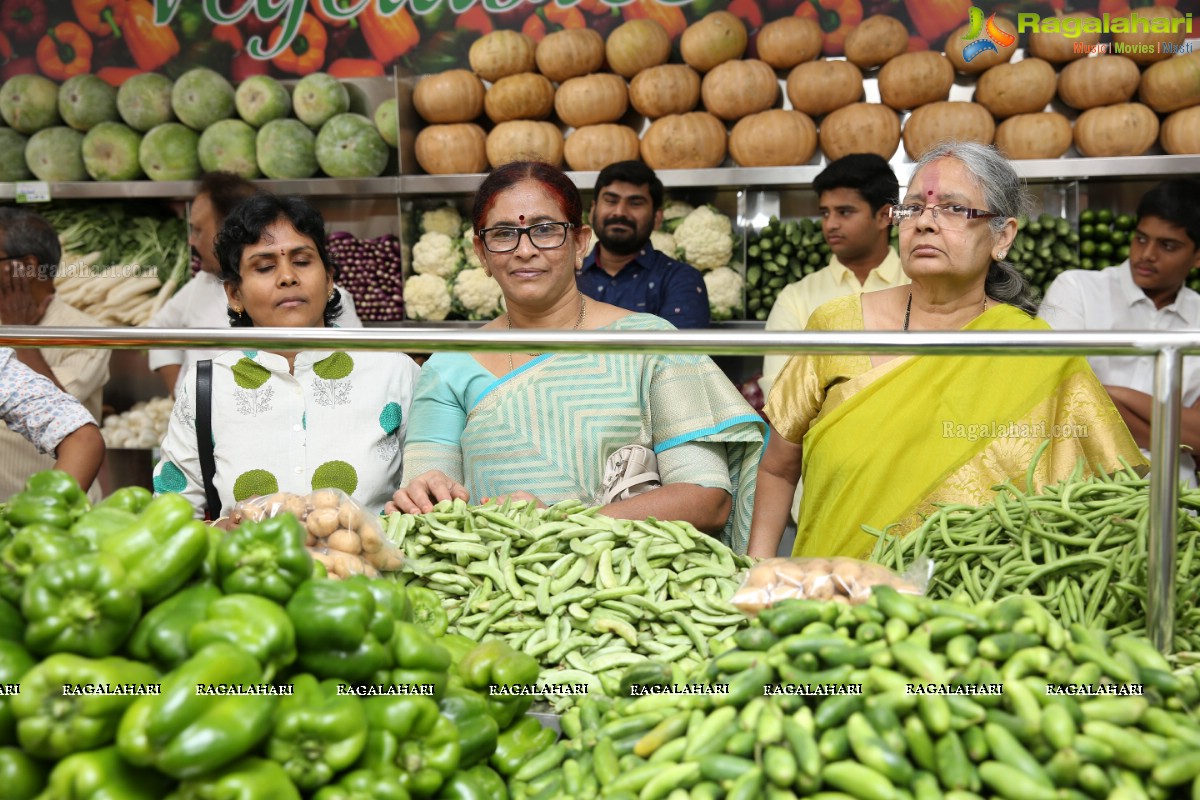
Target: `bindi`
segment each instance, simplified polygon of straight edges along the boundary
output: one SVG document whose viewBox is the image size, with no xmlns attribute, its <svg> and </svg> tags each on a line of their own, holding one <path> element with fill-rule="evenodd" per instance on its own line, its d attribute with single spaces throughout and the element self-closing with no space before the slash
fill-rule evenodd
<svg viewBox="0 0 1200 800">
<path fill-rule="evenodd" d="M 524 222 L 525 220 L 525 216 L 523 215 L 519 215 L 519 219 L 518 217 L 519 222 Z"/>
</svg>

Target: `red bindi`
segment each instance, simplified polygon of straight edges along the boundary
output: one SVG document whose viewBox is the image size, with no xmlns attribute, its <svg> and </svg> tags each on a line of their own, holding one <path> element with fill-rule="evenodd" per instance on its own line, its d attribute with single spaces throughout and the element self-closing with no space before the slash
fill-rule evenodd
<svg viewBox="0 0 1200 800">
<path fill-rule="evenodd" d="M 519 215 L 519 221 L 522 222 L 525 220 L 525 216 L 523 215 Z"/>
<path fill-rule="evenodd" d="M 927 195 L 931 196 L 933 195 L 933 191 L 931 190 L 927 190 Z"/>
</svg>

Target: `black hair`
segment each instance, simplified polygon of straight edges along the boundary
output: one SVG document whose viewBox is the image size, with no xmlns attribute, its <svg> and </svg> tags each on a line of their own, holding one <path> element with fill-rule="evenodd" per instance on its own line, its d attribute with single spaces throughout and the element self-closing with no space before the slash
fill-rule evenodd
<svg viewBox="0 0 1200 800">
<path fill-rule="evenodd" d="M 1200 199 L 1200 181 L 1188 178 L 1174 178 L 1159 183 L 1142 197 L 1137 207 L 1136 213 L 1139 220 L 1149 216 L 1156 217 L 1184 229 L 1194 247 L 1200 247 L 1200 208 L 1197 204 Z"/>
<path fill-rule="evenodd" d="M 594 192 L 597 197 L 605 187 L 615 182 L 625 182 L 636 186 L 647 185 L 651 199 L 653 210 L 657 211 L 662 207 L 664 198 L 664 189 L 661 181 L 653 170 L 641 161 L 630 160 L 610 164 L 600 171 L 595 185 Z"/>
<path fill-rule="evenodd" d="M 0 207 L 0 248 L 9 256 L 32 256 L 37 260 L 38 276 L 52 280 L 56 277 L 62 252 L 57 233 L 51 224 L 35 212 L 10 206 Z"/>
<path fill-rule="evenodd" d="M 535 181 L 559 201 L 566 221 L 578 227 L 582 222 L 582 201 L 578 189 L 570 178 L 558 167 L 539 161 L 513 161 L 493 170 L 482 181 L 476 193 L 472 213 L 472 224 L 476 234 L 483 228 L 488 212 L 498 195 L 515 185 L 524 181 Z"/>
<path fill-rule="evenodd" d="M 218 221 L 226 218 L 236 205 L 259 191 L 253 183 L 233 173 L 217 171 L 206 173 L 201 177 L 196 195 L 208 195 Z"/>
<path fill-rule="evenodd" d="M 879 155 L 871 153 L 858 153 L 845 156 L 830 163 L 813 181 L 813 189 L 819 194 L 835 189 L 844 188 L 858 190 L 873 212 L 898 201 L 899 187 L 898 181 L 890 164 Z"/>
<path fill-rule="evenodd" d="M 214 249 L 221 269 L 221 280 L 237 288 L 241 284 L 240 265 L 244 248 L 259 243 L 268 227 L 279 221 L 286 221 L 299 233 L 312 240 L 326 272 L 336 280 L 339 271 L 328 251 L 324 220 L 318 211 L 301 198 L 293 196 L 281 196 L 259 192 L 241 201 L 227 215 L 216 236 Z M 335 290 L 324 311 L 324 324 L 330 327 L 342 312 L 340 292 Z M 246 312 L 236 313 L 230 310 L 229 315 L 232 327 L 254 327 L 254 322 Z"/>
</svg>

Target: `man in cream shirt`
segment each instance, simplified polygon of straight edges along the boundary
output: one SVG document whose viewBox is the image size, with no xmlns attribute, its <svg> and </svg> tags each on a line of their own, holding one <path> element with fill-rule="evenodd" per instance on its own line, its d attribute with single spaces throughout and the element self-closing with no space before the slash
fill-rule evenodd
<svg viewBox="0 0 1200 800">
<path fill-rule="evenodd" d="M 1130 258 L 1120 265 L 1097 271 L 1073 270 L 1062 273 L 1049 287 L 1038 314 L 1056 330 L 1200 330 L 1200 295 L 1184 286 L 1191 271 L 1200 265 L 1200 182 L 1190 179 L 1172 179 L 1158 184 L 1141 199 L 1137 211 L 1138 222 L 1130 242 Z M 1152 357 L 1092 356 L 1087 358 L 1144 453 L 1149 456 L 1150 421 L 1153 403 L 1154 361 Z M 1184 357 L 1180 445 L 1180 477 L 1187 485 L 1196 486 L 1195 452 L 1200 450 L 1200 357 Z"/>
<path fill-rule="evenodd" d="M 911 282 L 903 272 L 898 255 L 889 243 L 890 208 L 899 196 L 899 184 L 888 162 L 876 154 L 852 154 L 832 162 L 814 180 L 813 188 L 817 192 L 824 236 L 834 254 L 828 266 L 782 289 L 766 322 L 766 331 L 804 331 L 811 313 L 826 302 L 847 295 L 879 290 Z M 784 355 L 765 356 L 760 386 L 765 397 L 789 359 Z M 798 486 L 792 506 L 792 519 L 797 520 L 802 487 Z"/>
</svg>

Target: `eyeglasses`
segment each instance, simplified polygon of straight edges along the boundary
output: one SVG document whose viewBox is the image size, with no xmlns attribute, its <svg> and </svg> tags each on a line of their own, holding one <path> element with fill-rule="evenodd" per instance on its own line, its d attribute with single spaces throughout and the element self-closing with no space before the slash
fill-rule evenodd
<svg viewBox="0 0 1200 800">
<path fill-rule="evenodd" d="M 914 225 L 927 209 L 931 211 L 933 219 L 946 229 L 964 229 L 969 220 L 1002 216 L 998 213 L 979 209 L 969 208 L 960 204 L 946 203 L 929 206 L 918 204 L 898 205 L 892 206 L 890 213 L 892 222 L 902 228 Z"/>
<path fill-rule="evenodd" d="M 510 252 L 518 248 L 521 235 L 527 235 L 534 246 L 540 250 L 557 248 L 565 243 L 568 230 L 576 226 L 572 222 L 549 222 L 525 227 L 515 227 L 501 226 L 482 229 L 478 232 L 488 252 L 499 253 Z"/>
</svg>

